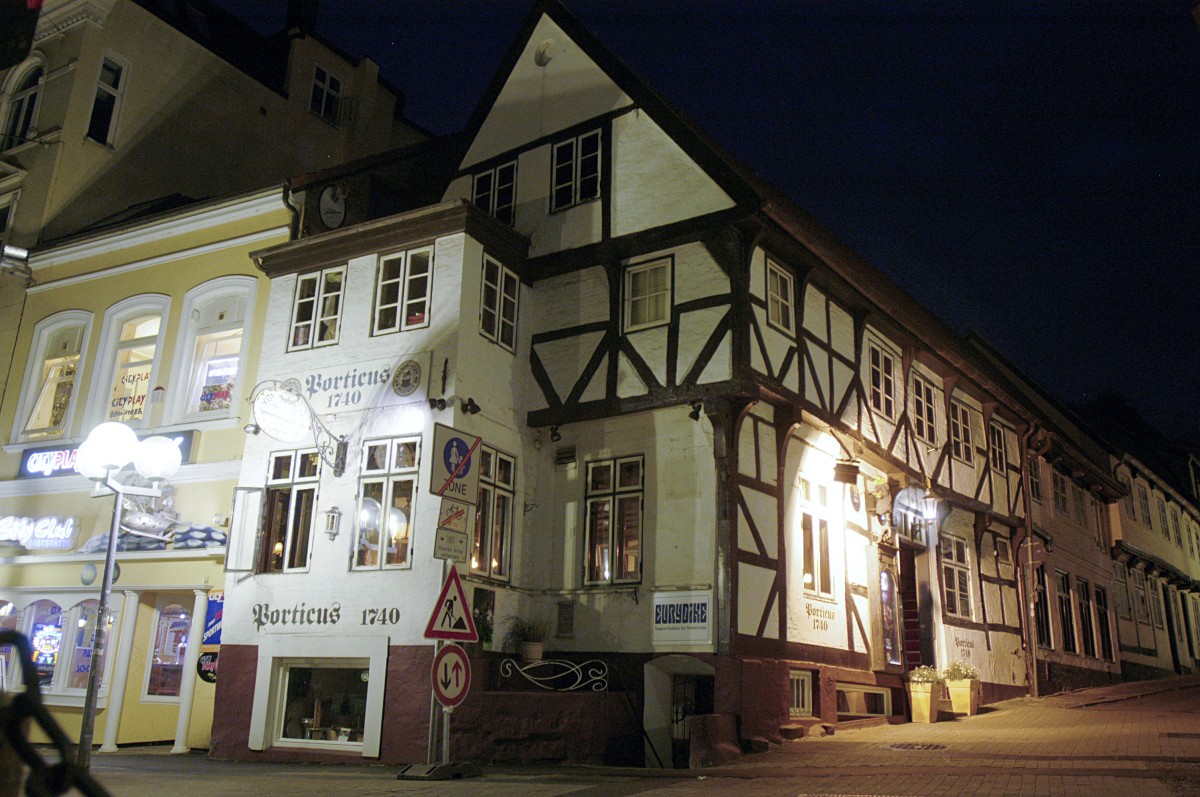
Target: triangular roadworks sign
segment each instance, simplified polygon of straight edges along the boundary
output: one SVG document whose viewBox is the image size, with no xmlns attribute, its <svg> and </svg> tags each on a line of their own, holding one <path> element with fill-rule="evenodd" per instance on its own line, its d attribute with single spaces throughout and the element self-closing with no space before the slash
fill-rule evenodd
<svg viewBox="0 0 1200 797">
<path fill-rule="evenodd" d="M 451 567 L 435 605 L 424 633 L 424 638 L 469 642 L 478 642 L 478 635 L 464 591 L 456 568 Z"/>
</svg>

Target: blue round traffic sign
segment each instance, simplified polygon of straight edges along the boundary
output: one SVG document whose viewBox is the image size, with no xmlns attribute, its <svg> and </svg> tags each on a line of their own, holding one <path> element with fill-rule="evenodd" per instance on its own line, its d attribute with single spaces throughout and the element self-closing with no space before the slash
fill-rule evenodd
<svg viewBox="0 0 1200 797">
<path fill-rule="evenodd" d="M 451 437 L 444 446 L 443 455 L 445 469 L 455 479 L 460 479 L 464 477 L 470 472 L 471 464 L 469 456 L 471 448 L 464 439 L 457 437 Z"/>
</svg>

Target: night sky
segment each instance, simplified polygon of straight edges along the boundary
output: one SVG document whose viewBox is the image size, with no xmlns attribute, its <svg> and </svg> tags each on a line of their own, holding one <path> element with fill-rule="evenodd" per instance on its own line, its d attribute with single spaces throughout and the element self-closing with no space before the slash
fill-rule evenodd
<svg viewBox="0 0 1200 797">
<path fill-rule="evenodd" d="M 747 3 L 709 0 L 566 0 L 566 7 L 610 49 L 746 165 L 782 190 L 957 331 L 976 330 L 1064 402 L 1086 401 L 1108 391 L 1121 393 L 1163 432 L 1200 442 L 1200 112 L 1200 32 L 1190 13 L 1197 0 L 967 1 L 759 0 Z M 322 0 L 317 31 L 352 56 L 371 56 L 388 80 L 406 91 L 408 117 L 437 134 L 462 129 L 533 3 L 514 0 Z M 281 27 L 285 0 L 221 0 L 225 5 L 267 33 Z"/>
</svg>

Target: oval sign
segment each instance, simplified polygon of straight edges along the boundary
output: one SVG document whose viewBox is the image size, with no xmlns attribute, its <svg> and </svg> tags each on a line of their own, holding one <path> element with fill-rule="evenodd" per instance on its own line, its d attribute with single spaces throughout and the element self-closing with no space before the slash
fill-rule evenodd
<svg viewBox="0 0 1200 797">
<path fill-rule="evenodd" d="M 282 442 L 296 443 L 305 439 L 310 431 L 310 416 L 308 408 L 303 399 L 298 395 L 282 388 L 268 388 L 261 391 L 253 400 L 253 410 L 255 421 L 260 428 L 270 436 Z"/>
</svg>

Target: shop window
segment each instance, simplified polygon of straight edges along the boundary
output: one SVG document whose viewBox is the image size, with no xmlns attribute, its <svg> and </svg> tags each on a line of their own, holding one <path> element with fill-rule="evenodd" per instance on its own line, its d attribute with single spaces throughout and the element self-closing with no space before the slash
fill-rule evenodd
<svg viewBox="0 0 1200 797">
<path fill-rule="evenodd" d="M 789 717 L 794 718 L 812 716 L 812 672 L 800 670 L 790 670 L 789 677 Z"/>
<path fill-rule="evenodd" d="M 99 143 L 111 146 L 115 143 L 116 129 L 126 85 L 126 67 L 113 58 L 104 57 L 97 81 L 95 95 L 87 133 L 87 137 Z"/>
<path fill-rule="evenodd" d="M 474 176 L 472 195 L 473 204 L 505 225 L 512 226 L 514 219 L 516 171 L 517 165 L 514 160 L 479 173 Z"/>
<path fill-rule="evenodd" d="M 0 137 L 0 151 L 11 149 L 34 140 L 37 134 L 36 125 L 40 94 L 45 71 L 42 63 L 34 63 L 17 81 L 8 102 L 8 111 L 2 139 Z"/>
<path fill-rule="evenodd" d="M 519 292 L 519 280 L 514 272 L 506 268 L 490 256 L 484 255 L 481 296 L 480 330 L 485 337 L 511 352 L 515 350 L 515 331 L 517 319 Z"/>
<path fill-rule="evenodd" d="M 628 332 L 666 324 L 670 321 L 672 301 L 672 259 L 666 258 L 633 265 L 626 270 L 624 284 L 624 330 Z"/>
<path fill-rule="evenodd" d="M 176 600 L 171 596 L 160 596 L 157 602 L 154 625 L 154 633 L 150 651 L 145 696 L 151 698 L 175 698 L 179 696 L 184 661 L 186 657 L 191 618 L 185 607 L 172 601 Z"/>
<path fill-rule="evenodd" d="M 391 567 L 407 567 L 411 565 L 412 526 L 419 465 L 419 437 L 370 441 L 364 444 L 359 493 L 354 564 L 355 570 L 375 570 Z"/>
<path fill-rule="evenodd" d="M 39 323 L 35 328 L 18 417 L 19 437 L 28 440 L 62 436 L 69 426 L 79 377 L 81 351 L 85 346 L 91 315 L 85 312 L 73 311 L 55 315 Z"/>
<path fill-rule="evenodd" d="M 377 335 L 424 327 L 429 325 L 430 282 L 432 275 L 433 247 L 426 247 L 381 258 L 376 279 L 375 310 L 372 334 Z"/>
<path fill-rule="evenodd" d="M 92 661 L 92 648 L 96 627 L 99 601 L 93 600 L 84 601 L 65 611 L 53 600 L 43 599 L 34 603 L 25 610 L 20 628 L 30 641 L 33 651 L 34 665 L 40 687 L 44 694 L 81 695 L 86 689 Z M 109 628 L 109 636 L 111 640 L 113 629 Z"/>
<path fill-rule="evenodd" d="M 327 660 L 318 664 L 307 662 L 283 662 L 281 670 L 282 690 L 282 714 L 278 722 L 279 734 L 277 743 L 289 746 L 324 747 L 347 749 L 361 749 L 366 720 L 370 659 L 356 660 Z"/>
<path fill-rule="evenodd" d="M 313 450 L 275 452 L 271 454 L 265 497 L 264 527 L 261 536 L 256 572 L 271 572 L 302 571 L 308 569 L 315 511 L 317 484 L 319 477 L 319 459 L 317 451 Z"/>
<path fill-rule="evenodd" d="M 307 349 L 337 344 L 339 337 L 345 273 L 345 267 L 341 266 L 299 276 L 297 280 L 288 347 L 289 351 Z"/>
<path fill-rule="evenodd" d="M 973 464 L 974 452 L 972 438 L 971 411 L 964 405 L 957 402 L 952 402 L 950 408 L 950 431 L 952 456 L 967 465 Z M 1034 463 L 1031 461 L 1031 470 Z"/>
<path fill-rule="evenodd" d="M 970 564 L 968 556 L 968 547 L 965 540 L 951 535 L 943 535 L 941 539 L 940 549 L 943 580 L 944 607 L 947 614 L 968 619 L 972 616 L 970 598 Z"/>
<path fill-rule="evenodd" d="M 19 663 L 15 658 L 14 648 L 10 645 L 0 645 L 0 692 L 5 689 L 16 690 L 20 679 L 19 670 Z M 0 631 L 18 631 L 20 616 L 13 604 L 7 601 L 0 600 Z"/>
<path fill-rule="evenodd" d="M 767 314 L 768 322 L 783 331 L 789 333 L 793 331 L 794 323 L 794 292 L 792 275 L 783 268 L 768 258 L 767 262 Z"/>
<path fill-rule="evenodd" d="M 871 406 L 874 411 L 890 419 L 895 418 L 895 386 L 894 377 L 895 363 L 893 355 L 872 340 L 868 345 L 869 397 Z"/>
<path fill-rule="evenodd" d="M 886 688 L 847 684 L 837 684 L 836 691 L 838 720 L 877 716 L 891 716 L 891 693 Z"/>
<path fill-rule="evenodd" d="M 585 568 L 585 581 L 590 584 L 601 584 L 640 581 L 641 575 L 642 535 L 644 484 L 644 458 L 639 455 L 587 462 L 587 478 L 585 490 L 587 550 Z"/>
<path fill-rule="evenodd" d="M 516 466 L 515 459 L 482 445 L 479 451 L 480 481 L 470 562 L 472 572 L 489 578 L 506 579 L 510 576 L 510 558 Z"/>
<path fill-rule="evenodd" d="M 596 130 L 554 144 L 553 150 L 551 211 L 557 211 L 600 197 L 600 180 L 601 164 L 600 131 Z"/>
<path fill-rule="evenodd" d="M 830 599 L 833 594 L 829 531 L 829 490 L 827 485 L 815 483 L 809 479 L 801 477 L 799 486 L 800 510 L 800 537 L 802 561 L 802 579 L 805 592 Z"/>
<path fill-rule="evenodd" d="M 1062 649 L 1069 653 L 1076 653 L 1078 649 L 1075 630 L 1074 614 L 1072 607 L 1070 576 L 1065 572 L 1056 570 L 1057 600 L 1058 604 L 1060 629 L 1062 638 Z"/>
<path fill-rule="evenodd" d="M 248 347 L 245 332 L 248 314 L 252 312 L 256 282 L 253 278 L 237 276 L 213 280 L 188 292 L 183 305 L 183 328 L 180 332 L 181 342 L 176 351 L 172 372 L 181 383 L 172 387 L 171 394 L 178 397 L 172 408 L 175 419 L 189 418 L 197 420 L 229 417 L 241 390 L 240 376 Z"/>
</svg>

